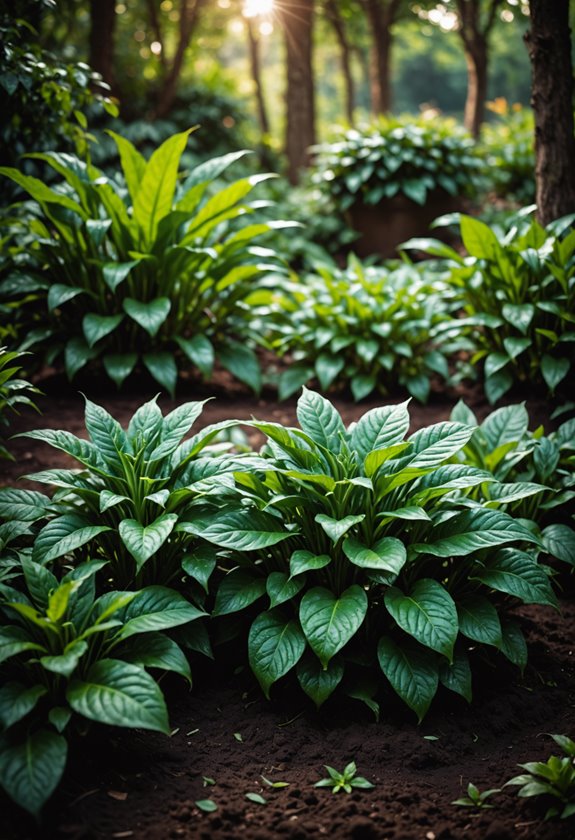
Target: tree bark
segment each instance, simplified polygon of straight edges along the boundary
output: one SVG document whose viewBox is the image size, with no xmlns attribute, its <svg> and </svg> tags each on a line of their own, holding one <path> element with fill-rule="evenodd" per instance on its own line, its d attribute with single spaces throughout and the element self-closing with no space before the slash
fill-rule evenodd
<svg viewBox="0 0 575 840">
<path fill-rule="evenodd" d="M 530 0 L 531 28 L 525 36 L 532 67 L 532 105 L 535 117 L 535 171 L 537 214 L 542 225 L 575 211 L 575 144 L 573 110 L 573 69 L 571 63 L 571 53 L 568 0 Z"/>
<path fill-rule="evenodd" d="M 172 107 L 175 99 L 186 52 L 199 19 L 199 14 L 205 0 L 180 0 L 179 37 L 175 53 L 169 65 L 166 58 L 167 71 L 157 97 L 157 102 L 154 117 L 163 118 L 168 114 Z M 98 0 L 91 0 L 97 3 Z"/>
<path fill-rule="evenodd" d="M 254 28 L 254 24 L 252 18 L 246 18 L 246 24 L 249 46 L 250 62 L 252 77 L 254 83 L 258 120 L 260 127 L 261 135 L 267 135 L 270 133 L 270 125 L 264 95 L 261 71 L 260 48 L 260 40 Z"/>
<path fill-rule="evenodd" d="M 116 20 L 115 6 L 117 0 L 90 0 L 89 63 L 92 69 L 100 74 L 105 82 L 109 85 L 113 92 L 115 91 L 114 64 L 114 35 Z"/>
<path fill-rule="evenodd" d="M 372 37 L 371 51 L 372 55 L 370 85 L 372 110 L 374 114 L 384 114 L 390 112 L 392 107 L 391 76 L 390 69 L 393 38 L 392 27 L 398 18 L 401 10 L 402 0 L 362 0 L 370 26 Z"/>
<path fill-rule="evenodd" d="M 340 47 L 340 55 L 341 65 L 345 88 L 345 110 L 347 121 L 353 125 L 353 115 L 355 107 L 355 86 L 352 72 L 351 59 L 351 48 L 347 36 L 344 23 L 337 4 L 337 0 L 327 0 L 326 5 L 326 10 L 328 19 L 333 27 Z"/>
<path fill-rule="evenodd" d="M 285 36 L 287 73 L 286 98 L 286 153 L 288 161 L 288 178 L 292 184 L 298 183 L 300 170 L 310 164 L 310 148 L 315 142 L 315 106 L 312 62 L 313 36 L 313 0 L 297 0 L 290 2 L 285 1 L 281 6 L 281 18 Z"/>
<path fill-rule="evenodd" d="M 489 37 L 497 18 L 497 13 L 504 0 L 456 0 L 460 25 L 458 30 L 463 43 L 468 73 L 467 97 L 464 114 L 464 125 L 474 138 L 478 139 L 484 118 L 487 93 Z"/>
</svg>

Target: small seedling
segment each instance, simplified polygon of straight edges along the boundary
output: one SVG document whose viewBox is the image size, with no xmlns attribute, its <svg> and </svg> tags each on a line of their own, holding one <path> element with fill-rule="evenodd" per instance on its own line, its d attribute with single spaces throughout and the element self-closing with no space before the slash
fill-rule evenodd
<svg viewBox="0 0 575 840">
<path fill-rule="evenodd" d="M 210 777 L 202 776 L 203 784 L 204 787 L 212 786 L 216 784 L 216 780 Z"/>
<path fill-rule="evenodd" d="M 261 775 L 261 779 L 265 782 L 264 783 L 270 787 L 277 789 L 283 788 L 289 786 L 289 783 L 284 781 L 272 781 L 266 778 L 265 776 Z"/>
<path fill-rule="evenodd" d="M 264 797 L 257 793 L 249 792 L 245 794 L 246 799 L 250 800 L 252 802 L 262 805 L 267 805 L 267 801 Z"/>
<path fill-rule="evenodd" d="M 240 734 L 242 733 L 234 733 L 234 738 L 239 742 L 243 742 L 243 736 Z"/>
<path fill-rule="evenodd" d="M 206 799 L 204 800 L 200 800 L 195 802 L 196 807 L 200 810 L 204 812 L 209 813 L 216 811 L 218 807 L 214 801 L 210 799 Z"/>
<path fill-rule="evenodd" d="M 331 787 L 334 794 L 338 793 L 341 789 L 350 794 L 353 788 L 370 789 L 375 786 L 365 778 L 360 776 L 356 776 L 357 770 L 356 763 L 353 761 L 347 764 L 342 774 L 329 765 L 323 765 L 328 772 L 329 776 L 320 780 L 313 786 L 318 787 Z"/>
<path fill-rule="evenodd" d="M 500 788 L 491 789 L 481 792 L 479 790 L 474 784 L 469 783 L 467 789 L 467 795 L 451 802 L 452 805 L 482 809 L 486 809 L 493 808 L 493 805 L 487 803 L 486 800 L 494 793 L 500 792 Z"/>
<path fill-rule="evenodd" d="M 560 735 L 552 735 L 553 740 L 565 752 L 565 757 L 550 756 L 546 762 L 530 762 L 518 765 L 528 772 L 519 775 L 508 781 L 505 785 L 520 785 L 518 795 L 525 798 L 543 795 L 553 797 L 560 803 L 549 808 L 545 815 L 545 820 L 557 817 L 566 819 L 575 815 L 575 742 L 566 736 Z"/>
</svg>

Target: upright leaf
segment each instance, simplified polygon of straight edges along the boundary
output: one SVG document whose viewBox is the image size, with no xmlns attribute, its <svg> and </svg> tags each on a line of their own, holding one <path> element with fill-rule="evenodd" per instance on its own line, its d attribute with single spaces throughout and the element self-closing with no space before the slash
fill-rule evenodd
<svg viewBox="0 0 575 840">
<path fill-rule="evenodd" d="M 269 697 L 270 686 L 295 666 L 303 654 L 306 644 L 304 636 L 297 621 L 291 620 L 286 621 L 278 611 L 273 610 L 259 615 L 254 622 L 250 630 L 248 642 L 249 661 L 253 672 L 258 680 L 266 697 Z"/>
<path fill-rule="evenodd" d="M 324 587 L 316 587 L 308 591 L 301 600 L 299 613 L 302 629 L 312 649 L 319 659 L 325 670 L 331 658 L 349 642 L 353 637 L 363 622 L 367 613 L 368 600 L 365 591 L 358 585 L 352 585 L 338 597 Z"/>
</svg>

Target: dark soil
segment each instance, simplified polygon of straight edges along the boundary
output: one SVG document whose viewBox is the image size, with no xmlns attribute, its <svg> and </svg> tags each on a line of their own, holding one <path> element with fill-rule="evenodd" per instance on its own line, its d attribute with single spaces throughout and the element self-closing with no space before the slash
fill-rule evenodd
<svg viewBox="0 0 575 840">
<path fill-rule="evenodd" d="M 46 808 L 44 824 L 39 828 L 0 794 L 0 837 L 10 840 L 61 838 L 129 838 L 151 840 L 178 838 L 268 840 L 272 838 L 303 840 L 324 835 L 334 838 L 429 840 L 455 838 L 474 840 L 549 840 L 575 838 L 575 821 L 543 821 L 547 803 L 519 799 L 514 786 L 492 796 L 493 809 L 478 811 L 451 805 L 472 781 L 481 790 L 500 787 L 519 771 L 517 763 L 545 759 L 557 749 L 547 733 L 575 734 L 575 601 L 562 599 L 560 614 L 548 608 L 526 607 L 519 609 L 531 654 L 524 676 L 506 664 L 475 672 L 473 706 L 452 694 L 440 692 L 423 724 L 418 726 L 413 715 L 390 695 L 383 697 L 379 723 L 360 701 L 331 699 L 320 712 L 282 682 L 273 688 L 271 704 L 264 699 L 240 656 L 232 669 L 209 663 L 196 663 L 192 691 L 176 679 L 166 683 L 173 729 L 171 738 L 147 732 L 94 728 L 73 750 L 62 786 Z M 205 407 L 202 424 L 232 417 L 252 417 L 295 423 L 295 401 L 278 405 L 271 394 L 259 400 L 225 383 L 218 388 L 190 385 L 179 401 L 219 395 Z M 42 418 L 28 411 L 11 424 L 13 433 L 37 427 L 63 428 L 83 436 L 83 400 L 56 377 L 41 383 L 46 395 L 38 400 Z M 16 462 L 1 465 L 1 484 L 12 484 L 25 473 L 68 463 L 63 455 L 37 441 L 18 438 L 10 444 Z M 341 770 L 351 759 L 376 787 L 347 795 L 314 788 L 327 763 Z M 111 397 L 107 385 L 95 383 L 84 391 L 125 424 L 149 394 L 135 390 Z M 428 407 L 411 404 L 413 429 L 448 418 L 457 396 L 436 394 Z M 381 401 L 376 399 L 358 406 L 344 399 L 334 399 L 347 424 Z M 550 429 L 546 403 L 527 401 L 533 427 L 542 422 Z M 464 396 L 481 418 L 491 411 L 476 391 Z M 218 810 L 206 814 L 194 804 L 207 798 L 216 801 Z M 268 787 L 261 777 L 290 783 L 280 790 Z M 258 804 L 245 797 L 252 792 L 264 796 L 268 804 Z M 166 413 L 175 404 L 162 398 L 160 404 Z"/>
</svg>

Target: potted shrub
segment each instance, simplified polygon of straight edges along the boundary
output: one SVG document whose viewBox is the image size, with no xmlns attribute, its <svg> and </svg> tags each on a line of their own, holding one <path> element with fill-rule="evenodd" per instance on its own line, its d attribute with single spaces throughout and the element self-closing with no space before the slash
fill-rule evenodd
<svg viewBox="0 0 575 840">
<path fill-rule="evenodd" d="M 351 129 L 341 132 L 331 143 L 319 146 L 314 180 L 331 194 L 341 212 L 347 214 L 351 226 L 361 234 L 355 248 L 362 257 L 376 252 L 385 257 L 391 256 L 399 243 L 412 236 L 422 235 L 435 217 L 461 208 L 462 199 L 476 192 L 483 165 L 473 148 L 473 139 L 451 121 L 443 120 L 382 118 L 377 122 L 359 130 Z"/>
</svg>

